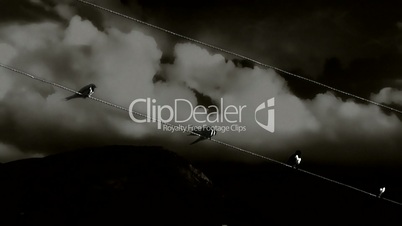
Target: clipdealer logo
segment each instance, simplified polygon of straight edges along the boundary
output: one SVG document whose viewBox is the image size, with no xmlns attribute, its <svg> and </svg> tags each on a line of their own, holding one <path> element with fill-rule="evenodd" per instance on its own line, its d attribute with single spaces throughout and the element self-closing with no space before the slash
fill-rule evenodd
<svg viewBox="0 0 402 226">
<path fill-rule="evenodd" d="M 273 108 L 275 104 L 275 98 L 272 98 L 262 103 L 256 108 L 255 113 L 255 120 L 260 127 L 272 133 L 274 133 L 275 129 L 275 109 Z M 258 121 L 257 116 L 257 112 L 258 112 L 265 109 L 267 109 L 267 123 L 265 124 Z"/>
<path fill-rule="evenodd" d="M 190 131 L 194 129 L 194 127 L 190 125 L 186 126 L 180 125 L 172 127 L 164 124 L 167 123 L 185 123 L 190 121 L 194 121 L 201 124 L 212 124 L 221 123 L 230 124 L 230 126 L 212 126 L 216 131 L 221 132 L 233 131 L 240 132 L 246 131 L 246 126 L 241 125 L 242 121 L 243 111 L 248 105 L 241 105 L 237 106 L 233 105 L 225 105 L 223 98 L 221 98 L 219 107 L 215 105 L 210 105 L 207 107 L 200 105 L 193 106 L 191 102 L 185 99 L 174 99 L 174 106 L 157 104 L 157 100 L 152 98 L 139 98 L 132 101 L 129 107 L 129 115 L 132 120 L 137 123 L 144 123 L 157 122 L 157 128 L 173 132 L 176 131 Z M 274 107 L 275 103 L 275 98 L 271 98 L 265 102 L 261 103 L 255 110 L 254 114 L 256 123 L 263 129 L 272 133 L 275 131 L 275 111 Z M 147 109 L 146 115 L 149 117 L 145 119 L 136 118 L 133 110 L 136 105 L 141 105 Z M 257 113 L 266 109 L 267 111 L 267 122 L 260 122 L 257 118 Z M 180 108 L 190 109 L 189 114 L 180 118 L 178 112 L 182 112 Z M 218 114 L 220 108 L 221 114 Z"/>
</svg>

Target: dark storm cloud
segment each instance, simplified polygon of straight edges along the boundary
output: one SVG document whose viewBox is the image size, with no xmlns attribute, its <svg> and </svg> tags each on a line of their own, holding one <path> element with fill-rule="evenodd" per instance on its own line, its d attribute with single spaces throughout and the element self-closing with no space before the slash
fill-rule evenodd
<svg viewBox="0 0 402 226">
<path fill-rule="evenodd" d="M 314 78 L 321 82 L 367 97 L 373 92 L 377 92 L 386 83 L 396 85 L 394 80 L 400 76 L 402 54 L 398 49 L 401 44 L 401 32 L 397 25 L 402 19 L 399 10 L 402 4 L 394 1 L 376 2 L 361 2 L 339 1 L 334 2 L 312 1 L 229 1 L 197 1 L 190 2 L 198 7 L 191 7 L 189 1 L 153 1 L 125 1 L 125 7 L 132 9 L 138 5 L 142 7 L 141 15 L 147 17 L 148 21 L 189 36 L 198 38 L 205 41 L 258 59 L 266 63 L 310 77 Z M 315 87 L 297 79 L 284 77 L 290 82 L 289 86 L 301 96 L 311 98 L 316 94 L 325 91 L 319 87 Z M 339 64 L 339 68 L 335 68 L 331 64 L 335 58 Z"/>
<path fill-rule="evenodd" d="M 103 29 L 103 22 L 102 15 L 99 11 L 92 8 L 83 7 L 74 0 L 23 0 L 19 1 L 7 0 L 2 0 L 0 11 L 0 23 L 4 24 L 10 22 L 14 23 L 18 22 L 23 23 L 30 23 L 44 21 L 54 21 L 63 23 L 67 23 L 70 18 L 76 14 L 81 16 L 82 18 L 90 20 L 98 29 Z"/>
<path fill-rule="evenodd" d="M 25 0 L 20 1 L 10 0 L 2 0 L 0 10 L 0 22 L 3 23 L 20 21 L 21 22 L 34 22 L 52 19 L 53 20 L 59 20 L 60 18 L 58 14 L 49 8 L 44 6 L 41 1 Z"/>
<path fill-rule="evenodd" d="M 298 2 L 294 1 L 281 2 L 275 1 L 199 1 L 190 2 L 198 7 L 192 7 L 188 1 L 132 1 L 124 1 L 123 8 L 135 9 L 141 6 L 141 14 L 136 11 L 131 14 L 135 17 L 139 15 L 147 21 L 180 33 L 203 40 L 209 43 L 247 55 L 266 63 L 288 70 L 306 77 L 311 77 L 320 82 L 345 91 L 367 98 L 373 93 L 377 93 L 384 87 L 390 87 L 401 88 L 401 83 L 398 82 L 402 72 L 401 30 L 398 26 L 402 20 L 399 10 L 402 4 L 394 1 L 376 2 L 361 2 L 339 1 L 335 2 L 309 1 Z M 290 88 L 298 97 L 310 99 L 319 93 L 325 93 L 327 89 L 291 76 L 282 74 L 287 81 Z M 340 94 L 334 93 L 345 100 L 350 97 Z M 165 48 L 163 54 L 169 54 Z"/>
<path fill-rule="evenodd" d="M 315 80 L 322 83 L 356 95 L 368 98 L 370 97 L 371 93 L 380 91 L 384 87 L 402 88 L 402 84 L 398 82 L 401 78 L 402 64 L 402 54 L 395 52 L 376 57 L 358 58 L 354 59 L 347 65 L 343 64 L 340 58 L 334 57 L 326 59 L 323 68 L 323 70 Z M 326 89 L 313 84 L 309 84 L 305 81 L 300 80 L 284 74 L 283 76 L 287 79 L 291 88 L 295 93 L 297 95 L 303 98 L 312 98 L 318 93 L 323 93 Z M 305 75 L 305 72 L 296 70 L 294 73 Z M 338 93 L 338 95 L 343 98 L 348 98 L 350 97 Z"/>
</svg>

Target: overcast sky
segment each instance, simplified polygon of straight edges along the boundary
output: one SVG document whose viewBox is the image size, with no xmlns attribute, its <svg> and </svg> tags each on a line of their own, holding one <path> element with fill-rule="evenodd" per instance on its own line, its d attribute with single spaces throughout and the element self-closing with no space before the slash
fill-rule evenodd
<svg viewBox="0 0 402 226">
<path fill-rule="evenodd" d="M 329 91 L 319 86 L 260 67 L 243 67 L 232 56 L 185 41 L 73 1 L 33 0 L 2 0 L 0 11 L 0 62 L 76 89 L 91 83 L 97 84 L 95 96 L 126 107 L 136 98 L 155 98 L 158 104 L 173 104 L 176 98 L 188 99 L 193 105 L 218 103 L 222 97 L 227 105 L 246 105 L 241 124 L 247 127 L 247 131 L 242 133 L 230 132 L 217 134 L 216 138 L 251 151 L 285 161 L 296 149 L 301 149 L 307 160 L 316 163 L 357 164 L 402 164 L 402 129 L 401 116 Z M 119 1 L 100 0 L 92 2 L 174 31 L 256 59 L 260 61 L 397 108 L 402 109 L 402 21 L 401 6 L 391 2 L 369 3 L 342 1 L 335 3 L 287 1 L 191 1 L 123 0 Z M 40 156 L 84 146 L 111 144 L 134 144 L 161 145 L 194 158 L 240 160 L 249 161 L 253 159 L 210 142 L 201 142 L 193 146 L 187 145 L 195 139 L 179 133 L 173 134 L 157 130 L 155 124 L 140 124 L 132 122 L 128 114 L 89 100 L 62 101 L 68 92 L 27 78 L 0 68 L 0 162 L 31 156 Z M 254 110 L 258 105 L 275 96 L 276 132 L 269 133 L 258 126 L 254 119 Z M 190 112 L 184 109 L 178 113 L 184 116 Z M 146 109 L 138 106 L 137 111 L 145 113 Z M 187 124 L 197 124 L 192 120 Z"/>
</svg>

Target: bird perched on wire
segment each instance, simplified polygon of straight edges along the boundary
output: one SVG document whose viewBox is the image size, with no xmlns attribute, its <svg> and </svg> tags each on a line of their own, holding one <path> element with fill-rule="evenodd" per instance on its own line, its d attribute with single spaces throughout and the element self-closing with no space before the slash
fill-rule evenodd
<svg viewBox="0 0 402 226">
<path fill-rule="evenodd" d="M 81 93 L 79 94 L 76 93 L 71 96 L 65 98 L 67 101 L 71 99 L 78 98 L 84 98 L 91 97 L 92 93 L 93 94 L 96 87 L 94 84 L 90 84 L 82 88 L 77 92 Z"/>
<path fill-rule="evenodd" d="M 199 134 L 199 138 L 190 144 L 191 145 L 203 140 L 210 139 L 217 134 L 216 130 L 210 127 L 203 127 L 202 129 L 194 130 L 188 135 L 191 136 L 197 136 L 197 134 Z"/>
<path fill-rule="evenodd" d="M 292 168 L 298 169 L 299 166 L 301 162 L 301 151 L 299 150 L 297 150 L 293 155 L 289 157 L 288 162 L 288 164 L 292 166 Z"/>
<path fill-rule="evenodd" d="M 380 188 L 380 193 L 378 194 L 378 198 L 381 198 L 382 195 L 385 191 L 385 187 L 381 187 L 383 188 Z"/>
</svg>

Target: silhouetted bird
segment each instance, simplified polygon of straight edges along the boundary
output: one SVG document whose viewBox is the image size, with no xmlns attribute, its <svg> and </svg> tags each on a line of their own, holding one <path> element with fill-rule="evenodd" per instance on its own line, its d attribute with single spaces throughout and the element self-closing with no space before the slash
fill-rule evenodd
<svg viewBox="0 0 402 226">
<path fill-rule="evenodd" d="M 385 187 L 381 187 L 383 188 L 380 188 L 380 192 L 378 196 L 378 198 L 381 198 L 382 195 L 385 191 Z"/>
<path fill-rule="evenodd" d="M 210 127 L 206 127 L 205 129 L 204 127 L 200 130 L 193 130 L 193 133 L 189 134 L 189 136 L 198 136 L 196 134 L 200 134 L 199 138 L 190 144 L 191 145 L 203 140 L 208 139 L 209 139 L 213 138 L 211 137 L 216 135 L 216 130 Z"/>
<path fill-rule="evenodd" d="M 301 151 L 299 150 L 297 150 L 293 155 L 289 157 L 288 162 L 288 164 L 292 166 L 293 168 L 298 169 L 299 166 L 301 162 Z"/>
<path fill-rule="evenodd" d="M 74 94 L 71 96 L 64 98 L 67 100 L 73 99 L 76 98 L 84 98 L 84 99 L 91 96 L 93 94 L 96 87 L 94 84 L 90 84 L 82 88 L 78 91 L 81 94 Z"/>
</svg>

